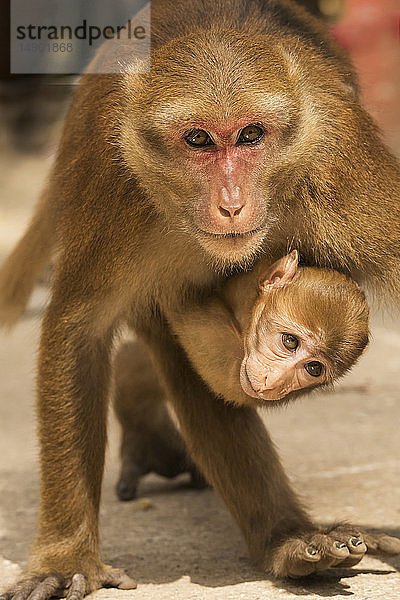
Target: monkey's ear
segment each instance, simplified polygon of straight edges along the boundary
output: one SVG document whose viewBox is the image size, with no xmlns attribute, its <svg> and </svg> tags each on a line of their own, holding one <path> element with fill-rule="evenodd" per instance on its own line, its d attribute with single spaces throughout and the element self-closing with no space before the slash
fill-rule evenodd
<svg viewBox="0 0 400 600">
<path fill-rule="evenodd" d="M 291 282 L 297 270 L 299 258 L 298 251 L 294 249 L 291 253 L 283 257 L 277 261 L 269 268 L 260 281 L 260 287 L 263 292 L 267 292 L 273 289 L 282 288 Z"/>
</svg>

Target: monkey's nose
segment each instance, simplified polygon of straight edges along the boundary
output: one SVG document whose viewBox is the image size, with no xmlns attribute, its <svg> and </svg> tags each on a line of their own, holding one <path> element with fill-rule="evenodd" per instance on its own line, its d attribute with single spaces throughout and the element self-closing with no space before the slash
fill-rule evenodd
<svg viewBox="0 0 400 600">
<path fill-rule="evenodd" d="M 223 217 L 232 218 L 238 216 L 241 212 L 243 208 L 243 205 L 237 206 L 226 206 L 219 205 L 218 209 L 220 213 Z"/>
<path fill-rule="evenodd" d="M 220 188 L 219 196 L 218 209 L 221 216 L 232 219 L 233 218 L 239 216 L 244 206 L 243 202 L 241 200 L 241 196 L 239 187 L 228 186 Z"/>
<path fill-rule="evenodd" d="M 283 387 L 284 382 L 282 381 L 282 377 L 280 373 L 269 372 L 265 377 L 263 384 L 263 391 L 267 392 L 272 390 L 276 390 Z"/>
</svg>

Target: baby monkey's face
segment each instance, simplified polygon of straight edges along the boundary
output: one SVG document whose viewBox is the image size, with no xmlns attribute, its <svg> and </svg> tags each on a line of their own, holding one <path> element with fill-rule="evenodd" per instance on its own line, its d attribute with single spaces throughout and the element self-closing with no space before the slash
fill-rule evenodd
<svg viewBox="0 0 400 600">
<path fill-rule="evenodd" d="M 319 335 L 309 331 L 286 317 L 268 314 L 268 310 L 264 307 L 260 315 L 256 315 L 252 326 L 245 339 L 245 355 L 241 365 L 240 379 L 242 388 L 247 395 L 266 401 L 279 401 L 292 392 L 307 388 L 317 387 L 329 382 L 329 362 L 320 349 Z"/>
<path fill-rule="evenodd" d="M 253 311 L 250 323 L 244 337 L 244 358 L 241 365 L 240 376 L 241 386 L 246 394 L 263 401 L 278 401 L 293 393 L 331 383 L 353 366 L 368 344 L 368 306 L 364 295 L 354 282 L 337 272 L 330 270 L 311 268 L 298 269 L 298 255 L 296 250 L 275 262 L 264 275 L 260 283 L 260 294 Z"/>
</svg>

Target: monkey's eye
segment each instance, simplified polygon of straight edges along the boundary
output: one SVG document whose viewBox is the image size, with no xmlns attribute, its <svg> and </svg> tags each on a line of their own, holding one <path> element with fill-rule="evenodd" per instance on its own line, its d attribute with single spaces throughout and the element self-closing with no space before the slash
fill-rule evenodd
<svg viewBox="0 0 400 600">
<path fill-rule="evenodd" d="M 256 143 L 261 140 L 264 135 L 264 130 L 260 126 L 256 125 L 249 125 L 242 129 L 239 136 L 237 143 L 240 144 L 252 144 Z"/>
<path fill-rule="evenodd" d="M 320 377 L 322 374 L 324 369 L 323 364 L 317 361 L 312 361 L 310 362 L 305 364 L 304 367 L 307 372 L 313 377 Z"/>
<path fill-rule="evenodd" d="M 299 345 L 299 341 L 297 337 L 291 334 L 285 333 L 283 334 L 282 335 L 282 342 L 286 349 L 293 351 L 297 349 Z"/>
<path fill-rule="evenodd" d="M 187 144 L 193 147 L 205 147 L 215 145 L 211 137 L 205 130 L 196 129 L 189 132 L 184 138 Z"/>
</svg>

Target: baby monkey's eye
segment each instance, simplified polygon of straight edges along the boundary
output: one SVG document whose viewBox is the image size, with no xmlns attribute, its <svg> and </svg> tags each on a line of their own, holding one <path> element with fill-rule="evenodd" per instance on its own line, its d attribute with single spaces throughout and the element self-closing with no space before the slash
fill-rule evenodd
<svg viewBox="0 0 400 600">
<path fill-rule="evenodd" d="M 211 137 L 205 130 L 196 129 L 189 132 L 184 138 L 187 144 L 193 147 L 205 147 L 215 145 Z"/>
<path fill-rule="evenodd" d="M 324 369 L 323 364 L 317 361 L 311 361 L 313 362 L 306 363 L 304 366 L 305 370 L 313 377 L 320 377 L 322 374 Z"/>
<path fill-rule="evenodd" d="M 297 349 L 299 345 L 299 341 L 297 337 L 293 335 L 288 333 L 284 333 L 283 335 L 282 333 L 282 342 L 286 349 L 293 351 Z"/>
</svg>

